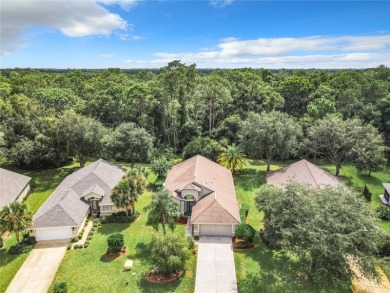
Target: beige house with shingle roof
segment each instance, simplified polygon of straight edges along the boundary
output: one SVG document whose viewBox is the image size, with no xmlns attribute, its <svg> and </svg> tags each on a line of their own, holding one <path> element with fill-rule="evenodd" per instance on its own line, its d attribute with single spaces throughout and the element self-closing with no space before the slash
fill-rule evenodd
<svg viewBox="0 0 390 293">
<path fill-rule="evenodd" d="M 193 236 L 233 236 L 236 226 L 240 224 L 239 210 L 232 174 L 229 170 L 210 160 L 202 156 L 198 155 L 174 166 L 169 172 L 165 182 L 165 188 L 171 191 L 175 200 L 180 203 L 182 214 L 191 217 L 190 223 L 192 226 Z"/>
<path fill-rule="evenodd" d="M 329 186 L 338 187 L 336 186 L 342 185 L 342 181 L 337 177 L 324 170 L 308 161 L 304 159 L 290 165 L 275 171 L 267 173 L 267 183 L 275 186 L 279 188 L 283 188 L 289 181 L 296 181 L 304 184 L 308 184 L 314 187 Z"/>
</svg>

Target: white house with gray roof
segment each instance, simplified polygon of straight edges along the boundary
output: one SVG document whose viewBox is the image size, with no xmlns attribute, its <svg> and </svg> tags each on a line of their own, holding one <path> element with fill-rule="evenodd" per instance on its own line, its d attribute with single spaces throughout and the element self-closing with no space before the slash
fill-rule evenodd
<svg viewBox="0 0 390 293">
<path fill-rule="evenodd" d="M 1 168 L 0 169 L 0 207 L 7 205 L 15 201 L 22 201 L 30 190 L 30 185 L 29 185 L 31 178 L 27 176 Z"/>
<path fill-rule="evenodd" d="M 33 217 L 33 226 L 30 230 L 31 235 L 35 236 L 38 241 L 46 240 L 69 239 L 76 237 L 82 229 L 86 218 L 89 212 L 105 214 L 110 214 L 121 210 L 116 207 L 110 199 L 111 191 L 127 172 L 124 169 L 101 159 L 67 176 L 48 199 L 36 213 Z"/>
</svg>

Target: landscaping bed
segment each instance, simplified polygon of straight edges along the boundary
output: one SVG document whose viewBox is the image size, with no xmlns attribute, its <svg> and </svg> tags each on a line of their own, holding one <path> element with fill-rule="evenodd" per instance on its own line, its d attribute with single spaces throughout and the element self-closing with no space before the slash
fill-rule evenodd
<svg viewBox="0 0 390 293">
<path fill-rule="evenodd" d="M 154 283 L 159 283 L 170 282 L 176 280 L 181 277 L 182 273 L 183 273 L 182 271 L 169 275 L 163 273 L 155 272 L 153 270 L 149 272 L 148 272 L 145 278 L 148 281 Z"/>
</svg>

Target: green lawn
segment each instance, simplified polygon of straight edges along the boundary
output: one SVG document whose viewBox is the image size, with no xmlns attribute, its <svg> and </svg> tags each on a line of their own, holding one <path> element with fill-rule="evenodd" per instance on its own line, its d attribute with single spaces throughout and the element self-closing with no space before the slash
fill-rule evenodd
<svg viewBox="0 0 390 293">
<path fill-rule="evenodd" d="M 151 227 L 146 226 L 147 214 L 141 210 L 151 201 L 151 193 L 147 192 L 141 196 L 137 204 L 137 209 L 141 212 L 141 216 L 136 222 L 129 224 L 107 224 L 98 228 L 93 237 L 88 248 L 68 251 L 58 271 L 54 282 L 66 282 L 68 286 L 69 292 L 163 292 L 194 292 L 196 265 L 196 256 L 191 256 L 187 263 L 186 270 L 182 277 L 179 280 L 163 284 L 156 284 L 150 283 L 145 280 L 145 275 L 152 267 L 150 259 L 150 244 L 154 231 Z M 107 236 L 114 232 L 120 232 L 124 234 L 125 238 L 125 244 L 128 248 L 128 253 L 124 256 L 118 259 L 111 261 L 107 261 L 103 256 L 107 248 Z M 124 272 L 122 270 L 124 263 L 128 259 L 134 260 L 134 265 L 133 270 Z M 177 225 L 174 233 L 184 237 L 185 230 L 185 226 Z"/>
<path fill-rule="evenodd" d="M 330 292 L 326 284 L 315 284 L 306 279 L 306 271 L 308 267 L 308 263 L 304 261 L 300 261 L 292 255 L 283 251 L 277 251 L 271 250 L 264 246 L 259 237 L 256 238 L 257 247 L 251 251 L 234 253 L 239 292 Z M 254 202 L 254 197 L 260 186 L 266 183 L 266 166 L 265 162 L 258 160 L 250 160 L 249 163 L 243 171 L 234 177 L 237 196 L 240 204 L 245 202 L 249 204 L 250 208 L 248 216 L 248 223 L 258 230 L 262 227 L 262 219 L 263 215 L 256 209 Z M 342 179 L 349 186 L 361 192 L 363 191 L 364 184 L 367 184 L 370 190 L 373 194 L 371 203 L 367 203 L 374 209 L 381 203 L 377 196 L 383 192 L 382 182 L 389 181 L 390 177 L 390 170 L 373 173 L 371 178 L 357 173 L 354 167 L 350 166 L 344 166 L 341 171 Z M 271 170 L 275 170 L 293 162 L 272 162 Z M 350 284 L 347 283 L 335 290 L 337 292 L 350 292 Z M 330 165 L 326 164 L 318 164 L 323 168 L 333 173 L 335 168 Z M 389 232 L 389 222 L 378 221 L 383 229 Z M 380 263 L 386 272 L 389 271 L 386 262 L 382 261 Z"/>
<path fill-rule="evenodd" d="M 3 162 L 1 167 L 28 176 L 32 178 L 31 185 L 32 190 L 26 201 L 31 211 L 35 213 L 65 177 L 72 172 L 78 167 L 78 164 L 73 164 L 63 167 L 55 169 L 39 170 L 22 170 L 6 164 Z M 13 236 L 6 241 L 6 246 L 0 250 L 0 292 L 4 292 L 15 275 L 27 257 L 28 253 L 17 255 L 11 255 L 7 253 L 8 248 L 15 244 L 17 239 Z"/>
</svg>

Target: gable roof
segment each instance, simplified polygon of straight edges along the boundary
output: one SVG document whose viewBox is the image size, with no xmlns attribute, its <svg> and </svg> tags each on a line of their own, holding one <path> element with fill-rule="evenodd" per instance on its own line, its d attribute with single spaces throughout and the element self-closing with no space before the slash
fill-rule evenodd
<svg viewBox="0 0 390 293">
<path fill-rule="evenodd" d="M 283 188 L 291 179 L 300 183 L 308 184 L 315 187 L 323 186 L 327 185 L 336 187 L 342 184 L 342 181 L 337 177 L 304 159 L 290 165 L 273 172 L 267 173 L 267 183 L 275 186 L 279 188 Z"/>
<path fill-rule="evenodd" d="M 195 204 L 192 209 L 191 223 L 194 224 L 200 223 L 205 224 L 240 224 L 239 211 L 232 174 L 229 170 L 210 160 L 202 156 L 198 155 L 174 166 L 168 173 L 164 186 L 174 194 L 176 190 L 180 190 L 191 185 L 202 186 L 209 192 Z"/>
<path fill-rule="evenodd" d="M 29 183 L 31 179 L 30 177 L 14 172 L 1 168 L 0 169 L 0 207 L 7 205 L 16 200 Z"/>
<path fill-rule="evenodd" d="M 33 216 L 34 228 L 54 227 L 69 226 L 79 226 L 82 222 L 89 208 L 89 202 L 85 201 L 83 197 L 90 192 L 94 192 L 103 196 L 104 204 L 112 204 L 110 197 L 111 191 L 122 178 L 126 172 L 125 170 L 104 160 L 101 159 L 67 176 L 56 189 L 49 198 Z"/>
</svg>

